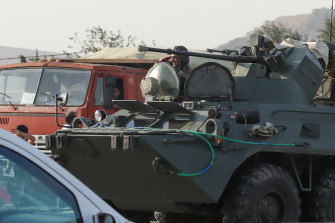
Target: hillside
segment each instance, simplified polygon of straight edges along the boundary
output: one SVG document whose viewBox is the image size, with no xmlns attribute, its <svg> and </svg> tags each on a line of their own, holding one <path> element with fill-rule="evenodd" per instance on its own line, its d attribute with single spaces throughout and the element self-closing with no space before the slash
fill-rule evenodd
<svg viewBox="0 0 335 223">
<path fill-rule="evenodd" d="M 293 30 L 296 30 L 310 41 L 313 40 L 317 40 L 318 31 L 322 28 L 325 18 L 330 17 L 330 9 L 324 8 L 318 9 L 313 9 L 311 13 L 307 14 L 303 14 L 290 16 L 285 16 L 279 17 L 273 21 L 280 22 L 286 25 Z M 35 50 L 31 49 L 16 48 L 14 47 L 0 46 L 0 65 L 5 64 L 15 63 L 19 63 L 20 61 L 18 57 L 22 55 L 26 57 L 32 57 L 36 54 Z M 249 36 L 254 32 L 251 30 L 244 35 L 244 36 L 233 39 L 228 42 L 223 44 L 216 47 L 218 49 L 238 49 L 244 46 L 249 44 Z M 59 53 L 44 51 L 38 51 L 39 56 L 61 54 Z M 15 59 L 5 59 L 7 58 L 17 58 Z M 60 55 L 55 57 L 62 58 Z"/>
<path fill-rule="evenodd" d="M 12 47 L 0 46 L 0 65 L 6 64 L 19 63 L 20 63 L 19 55 L 22 55 L 26 57 L 30 57 L 35 56 L 36 52 L 35 50 L 30 49 L 18 48 Z M 59 53 L 44 51 L 38 51 L 39 56 L 48 55 L 52 55 L 59 54 Z M 7 59 L 9 58 L 16 58 L 14 59 Z"/>
<path fill-rule="evenodd" d="M 283 16 L 278 18 L 273 21 L 278 22 L 285 24 L 289 29 L 296 30 L 305 37 L 307 37 L 306 39 L 310 41 L 313 40 L 317 40 L 318 31 L 322 28 L 325 19 L 330 16 L 330 9 L 324 8 L 319 9 L 314 9 L 311 13 L 291 16 Z M 238 49 L 244 45 L 248 45 L 249 41 L 249 36 L 254 32 L 251 29 L 245 36 L 236 38 L 224 44 L 218 46 L 217 49 Z"/>
</svg>

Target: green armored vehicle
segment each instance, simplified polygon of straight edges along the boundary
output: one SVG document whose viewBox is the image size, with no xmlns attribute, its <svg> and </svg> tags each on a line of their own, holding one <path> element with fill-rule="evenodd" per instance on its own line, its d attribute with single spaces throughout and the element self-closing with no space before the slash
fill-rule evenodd
<svg viewBox="0 0 335 223">
<path fill-rule="evenodd" d="M 166 63 L 157 63 L 142 81 L 141 89 L 148 102 L 128 101 L 112 101 L 123 109 L 111 116 L 105 116 L 101 112 L 98 124 L 90 127 L 84 118 L 77 117 L 71 129 L 58 131 L 47 137 L 47 147 L 51 149 L 56 160 L 110 204 L 138 223 L 146 213 L 154 213 L 158 222 L 255 222 L 264 222 L 335 221 L 335 111 L 333 94 L 328 98 L 324 97 L 326 90 L 322 94 L 325 74 L 332 75 L 333 53 L 317 57 L 305 44 L 298 47 L 275 44 L 261 35 L 256 40 L 248 56 L 210 54 L 140 47 L 144 50 L 232 61 L 237 68 L 232 72 L 222 65 L 211 62 L 195 67 L 186 80 L 183 92 L 179 92 L 179 78 L 173 67 Z M 187 100 L 175 102 L 180 94 L 184 94 Z"/>
</svg>

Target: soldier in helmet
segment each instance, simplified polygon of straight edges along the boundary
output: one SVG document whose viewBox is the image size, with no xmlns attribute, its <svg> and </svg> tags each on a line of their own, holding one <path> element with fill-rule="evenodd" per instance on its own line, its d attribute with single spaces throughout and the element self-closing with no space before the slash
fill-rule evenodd
<svg viewBox="0 0 335 223">
<path fill-rule="evenodd" d="M 171 63 L 174 68 L 175 68 L 177 73 L 180 80 L 180 89 L 181 95 L 183 95 L 184 89 L 184 84 L 186 79 L 191 72 L 192 71 L 190 67 L 189 66 L 189 56 L 187 55 L 177 55 L 173 54 L 168 56 L 160 58 L 158 61 L 159 62 L 167 62 Z M 183 51 L 188 51 L 186 47 L 182 46 L 176 46 L 175 45 L 174 50 Z M 185 100 L 185 98 L 186 97 L 182 96 L 181 97 L 176 100 Z"/>
</svg>

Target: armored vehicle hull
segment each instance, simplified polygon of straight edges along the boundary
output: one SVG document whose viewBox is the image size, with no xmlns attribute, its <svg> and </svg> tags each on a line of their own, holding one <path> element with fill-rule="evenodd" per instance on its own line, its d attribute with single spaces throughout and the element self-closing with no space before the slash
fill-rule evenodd
<svg viewBox="0 0 335 223">
<path fill-rule="evenodd" d="M 185 126 L 188 130 L 144 129 L 117 129 L 111 128 L 89 129 L 74 129 L 62 134 L 60 130 L 56 136 L 56 144 L 62 147 L 54 148 L 55 154 L 60 155 L 59 161 L 62 165 L 95 191 L 104 199 L 109 201 L 118 208 L 122 210 L 153 211 L 158 210 L 178 213 L 207 214 L 219 211 L 224 199 L 223 195 L 227 186 L 232 180 L 234 175 L 239 176 L 239 172 L 256 166 L 260 163 L 277 165 L 286 170 L 296 182 L 294 189 L 302 191 L 310 191 L 312 186 L 311 181 L 318 178 L 319 173 L 333 165 L 333 157 L 335 153 L 333 145 L 334 136 L 330 130 L 335 128 L 334 121 L 335 114 L 332 107 L 316 106 L 276 106 L 269 104 L 248 105 L 249 109 L 260 110 L 261 121 L 269 121 L 276 124 L 280 132 L 275 134 L 270 138 L 248 136 L 245 132 L 249 129 L 250 124 L 237 124 L 231 116 L 237 112 L 245 110 L 245 103 L 201 103 L 197 106 L 203 107 L 189 120 L 199 122 L 207 120 L 208 107 L 222 107 L 227 108 L 221 114 L 223 118 L 229 125 L 235 127 L 230 129 L 222 146 L 213 146 L 213 152 L 206 142 L 191 132 L 200 127 L 194 124 L 194 129 Z M 176 173 L 199 173 L 204 170 L 201 174 L 193 176 L 183 176 Z M 309 125 L 319 129 L 308 135 L 308 129 Z M 213 158 L 213 164 L 207 169 Z M 236 139 L 239 141 L 231 141 L 227 139 Z M 288 184 L 283 179 L 282 184 Z"/>
<path fill-rule="evenodd" d="M 281 59 L 277 56 L 275 61 L 262 60 L 258 63 L 238 61 L 234 79 L 229 71 L 220 65 L 209 63 L 194 69 L 185 84 L 185 95 L 192 100 L 179 103 L 172 101 L 149 101 L 145 103 L 134 101 L 114 101 L 114 103 L 128 110 L 128 114 L 118 113 L 102 124 L 110 127 L 84 128 L 76 128 L 60 131 L 47 137 L 48 146 L 52 151 L 56 160 L 112 205 L 123 211 L 160 212 L 157 218 L 161 223 L 163 214 L 180 213 L 196 216 L 206 216 L 213 222 L 294 222 L 310 220 L 317 221 L 335 221 L 334 201 L 335 189 L 335 135 L 335 111 L 332 99 L 314 99 L 322 82 L 324 71 L 316 57 L 306 48 L 299 49 L 288 47 L 283 53 L 284 62 L 274 65 Z M 127 127 L 132 120 L 135 127 Z"/>
</svg>

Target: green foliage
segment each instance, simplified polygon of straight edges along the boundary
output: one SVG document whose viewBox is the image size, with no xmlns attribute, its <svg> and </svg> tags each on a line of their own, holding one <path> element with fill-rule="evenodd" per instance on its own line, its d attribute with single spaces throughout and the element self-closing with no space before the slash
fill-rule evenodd
<svg viewBox="0 0 335 223">
<path fill-rule="evenodd" d="M 27 59 L 29 60 L 27 61 L 32 62 L 38 62 L 42 59 L 39 57 L 31 57 Z"/>
<path fill-rule="evenodd" d="M 323 28 L 319 30 L 319 34 L 318 37 L 319 38 L 325 41 L 329 41 L 330 39 L 330 26 L 331 20 L 332 19 L 329 18 L 325 19 L 324 27 Z M 335 26 L 335 20 L 333 20 L 332 33 L 333 36 L 335 35 L 335 29 L 334 24 Z M 335 38 L 334 37 L 332 37 L 332 41 L 334 41 Z"/>
<path fill-rule="evenodd" d="M 86 38 L 83 40 L 80 39 L 78 34 L 76 31 L 73 36 L 69 37 L 69 39 L 73 44 L 67 47 L 76 53 L 72 53 L 77 57 L 79 57 L 79 54 L 87 55 L 102 50 L 103 48 L 110 47 L 114 48 L 115 47 L 123 47 L 136 46 L 136 37 L 130 35 L 126 37 L 122 35 L 120 29 L 117 33 L 111 32 L 113 31 L 108 31 L 99 26 L 94 26 L 91 28 L 86 30 Z M 71 58 L 73 56 L 69 53 L 63 51 L 67 56 L 67 58 Z M 141 44 L 145 44 L 142 40 Z"/>
<path fill-rule="evenodd" d="M 266 21 L 264 25 L 263 25 L 259 28 L 255 30 L 253 34 L 262 35 L 263 35 L 267 34 L 275 43 L 279 43 L 288 38 L 291 38 L 297 40 L 303 40 L 303 36 L 297 31 L 294 31 L 286 26 L 285 24 L 279 22 L 275 23 L 275 22 Z"/>
<path fill-rule="evenodd" d="M 26 63 L 27 61 L 26 57 L 22 55 L 19 55 L 20 61 L 20 63 Z"/>
<path fill-rule="evenodd" d="M 30 62 L 38 62 L 42 60 L 54 59 L 56 58 L 52 55 L 40 55 L 39 57 L 38 53 L 35 57 L 29 57 L 27 60 Z M 20 59 L 22 59 L 21 56 Z"/>
<path fill-rule="evenodd" d="M 65 55 L 65 59 L 73 59 L 74 57 L 78 58 L 79 56 L 79 52 L 70 53 L 65 51 L 65 50 L 62 51 L 63 55 Z"/>
</svg>

